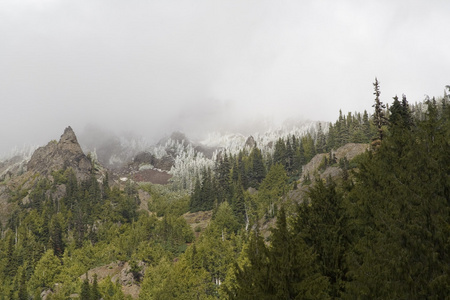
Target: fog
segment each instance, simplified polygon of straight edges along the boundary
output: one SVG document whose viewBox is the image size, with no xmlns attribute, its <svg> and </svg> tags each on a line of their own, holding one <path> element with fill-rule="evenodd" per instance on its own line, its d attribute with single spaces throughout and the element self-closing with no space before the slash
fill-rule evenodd
<svg viewBox="0 0 450 300">
<path fill-rule="evenodd" d="M 0 156 L 15 146 L 45 144 L 52 139 L 58 139 L 65 127 L 71 125 L 77 134 L 92 124 L 106 128 L 116 133 L 131 132 L 154 141 L 176 129 L 198 137 L 206 132 L 216 130 L 237 130 L 242 127 L 271 121 L 278 122 L 288 118 L 334 121 L 340 112 L 370 110 L 373 102 L 373 83 L 375 76 L 380 80 L 382 101 L 390 103 L 394 95 L 406 94 L 410 102 L 422 101 L 425 95 L 440 96 L 450 81 L 450 39 L 448 33 L 450 26 L 450 1 L 235 1 L 148 1 L 88 0 L 68 1 L 46 0 L 1 0 L 0 5 Z"/>
</svg>

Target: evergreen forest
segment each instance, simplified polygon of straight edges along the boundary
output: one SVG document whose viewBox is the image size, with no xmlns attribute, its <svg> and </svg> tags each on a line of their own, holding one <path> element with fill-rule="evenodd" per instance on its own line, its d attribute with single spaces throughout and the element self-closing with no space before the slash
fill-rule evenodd
<svg viewBox="0 0 450 300">
<path fill-rule="evenodd" d="M 427 97 L 422 103 L 409 104 L 406 96 L 392 98 L 391 103 L 382 103 L 379 83 L 375 79 L 373 108 L 369 111 L 344 114 L 340 112 L 335 122 L 312 133 L 280 139 L 274 143 L 272 152 L 263 153 L 258 146 L 244 148 L 238 153 L 221 152 L 213 168 L 206 168 L 195 178 L 192 190 L 132 182 L 114 183 L 106 176 L 99 182 L 95 172 L 100 168 L 92 158 L 92 172 L 88 180 L 79 180 L 71 168 L 53 171 L 50 176 L 35 176 L 33 186 L 19 185 L 9 191 L 12 213 L 1 227 L 0 254 L 0 299 L 150 299 L 449 299 L 450 290 L 450 98 L 447 94 L 434 98 Z M 367 144 L 367 150 L 350 160 L 335 157 L 335 150 L 350 143 Z M 128 282 L 94 272 L 100 266 L 127 265 Z M 194 228 L 187 223 L 187 215 L 198 215 L 210 211 L 211 218 L 206 226 Z M 307 175 L 301 170 L 318 155 L 323 154 L 320 166 Z M 339 169 L 338 175 L 320 176 L 329 167 Z M 136 294 L 127 292 L 126 284 L 137 286 L 140 291 Z M 0 188 L 9 188 L 7 181 L 0 183 Z M 141 198 L 143 192 L 150 196 L 148 201 Z"/>
</svg>

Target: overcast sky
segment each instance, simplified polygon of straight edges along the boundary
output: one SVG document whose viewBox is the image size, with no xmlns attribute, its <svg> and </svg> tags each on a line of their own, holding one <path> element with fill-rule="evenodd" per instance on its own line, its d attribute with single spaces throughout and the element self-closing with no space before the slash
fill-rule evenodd
<svg viewBox="0 0 450 300">
<path fill-rule="evenodd" d="M 254 123 L 269 117 L 275 120 L 291 117 L 334 122 L 341 108 L 344 112 L 370 110 L 373 101 L 372 86 L 375 76 L 380 80 L 382 101 L 389 103 L 394 95 L 406 94 L 410 102 L 422 101 L 425 94 L 439 97 L 450 82 L 450 1 L 317 1 L 244 1 L 185 0 L 181 1 L 97 0 L 0 0 L 0 155 L 15 145 L 32 144 L 41 145 L 52 139 L 58 139 L 66 126 L 71 125 L 77 133 L 83 131 L 87 124 L 98 124 L 118 132 L 132 131 L 149 138 L 158 138 L 174 130 L 190 132 L 231 128 L 248 120 Z"/>
</svg>

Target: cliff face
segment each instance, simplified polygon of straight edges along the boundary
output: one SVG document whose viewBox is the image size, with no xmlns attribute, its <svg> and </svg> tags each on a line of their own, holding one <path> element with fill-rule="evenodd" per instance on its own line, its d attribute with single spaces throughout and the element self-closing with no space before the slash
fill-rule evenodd
<svg viewBox="0 0 450 300">
<path fill-rule="evenodd" d="M 60 142 L 53 141 L 49 142 L 46 146 L 38 148 L 33 154 L 27 165 L 27 170 L 35 173 L 39 173 L 45 175 L 49 175 L 51 171 L 58 170 L 69 167 L 73 169 L 78 179 L 84 180 L 88 177 L 91 171 L 91 163 L 88 157 L 83 152 L 78 142 L 75 133 L 69 125 L 65 130 L 59 141 Z"/>
</svg>

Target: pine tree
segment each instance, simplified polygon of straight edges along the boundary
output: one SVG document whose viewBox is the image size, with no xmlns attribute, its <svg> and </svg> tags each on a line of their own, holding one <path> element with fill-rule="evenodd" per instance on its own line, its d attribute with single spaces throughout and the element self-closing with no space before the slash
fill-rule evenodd
<svg viewBox="0 0 450 300">
<path fill-rule="evenodd" d="M 5 268 L 4 267 L 5 276 L 7 277 L 14 278 L 15 275 L 18 267 L 16 256 L 15 247 L 15 241 L 14 236 L 10 231 L 9 233 L 4 240 L 8 241 L 6 243 L 6 255 L 7 264 Z"/>
<path fill-rule="evenodd" d="M 190 199 L 189 207 L 191 212 L 195 212 L 201 209 L 201 188 L 200 179 L 197 177 L 195 181 L 194 189 L 193 190 Z"/>
<path fill-rule="evenodd" d="M 402 108 L 401 112 L 402 112 L 403 123 L 406 128 L 410 129 L 413 125 L 413 121 L 409 105 L 405 94 L 402 95 L 402 100 L 401 104 Z"/>
<path fill-rule="evenodd" d="M 305 135 L 307 136 L 302 137 L 301 142 L 301 146 L 303 149 L 304 159 L 305 157 L 304 163 L 307 163 L 315 156 L 316 152 L 314 141 L 310 134 Z"/>
<path fill-rule="evenodd" d="M 316 149 L 317 153 L 324 153 L 326 150 L 326 138 L 323 132 L 322 126 L 321 123 L 319 123 L 318 128 L 316 140 Z"/>
<path fill-rule="evenodd" d="M 336 149 L 337 145 L 337 133 L 335 128 L 332 123 L 330 123 L 326 139 L 326 145 L 327 149 Z"/>
<path fill-rule="evenodd" d="M 389 123 L 392 125 L 398 125 L 403 123 L 403 119 L 402 112 L 403 109 L 401 104 L 396 95 L 394 98 L 393 96 L 394 101 L 390 107 L 389 109 L 390 111 Z"/>
<path fill-rule="evenodd" d="M 254 147 L 251 152 L 250 154 L 250 158 L 251 170 L 249 175 L 250 181 L 250 186 L 254 188 L 258 188 L 260 184 L 266 175 L 266 171 L 265 166 L 263 160 L 262 154 L 260 149 L 256 147 Z"/>
<path fill-rule="evenodd" d="M 231 171 L 232 167 L 230 159 L 225 151 L 224 155 L 220 155 L 218 160 L 216 164 L 216 171 L 215 171 L 218 187 L 217 196 L 219 204 L 220 203 L 226 200 L 229 201 L 232 196 L 232 186 Z"/>
<path fill-rule="evenodd" d="M 309 201 L 300 205 L 295 220 L 294 231 L 300 233 L 306 244 L 312 247 L 317 256 L 320 273 L 327 277 L 331 285 L 330 294 L 331 298 L 338 298 L 342 296 L 341 294 L 346 280 L 345 275 L 346 271 L 345 258 L 345 254 L 348 247 L 348 237 L 346 231 L 346 220 L 347 216 L 346 209 L 343 203 L 343 196 L 337 190 L 336 184 L 329 178 L 326 185 L 322 180 L 317 179 L 313 187 L 309 189 L 308 194 Z"/>
<path fill-rule="evenodd" d="M 18 296 L 18 300 L 28 300 L 29 298 L 29 296 L 27 291 L 27 287 L 26 280 L 27 282 L 26 273 L 26 267 L 27 267 L 26 265 L 21 268 L 19 283 Z"/>
<path fill-rule="evenodd" d="M 348 254 L 350 280 L 347 286 L 347 296 L 351 298 L 363 294 L 368 298 L 415 299 L 426 298 L 439 299 L 444 298 L 450 285 L 450 267 L 449 245 L 444 237 L 450 235 L 450 216 L 448 203 L 450 186 L 448 179 L 450 150 L 448 135 L 450 127 L 448 123 L 440 119 L 434 101 L 429 101 L 425 120 L 418 122 L 417 128 L 398 130 L 392 135 L 386 137 L 376 155 L 369 152 L 359 166 L 359 172 L 355 174 L 357 183 L 349 196 L 354 219 L 352 229 L 355 234 L 353 251 Z"/>
<path fill-rule="evenodd" d="M 320 274 L 319 266 L 316 261 L 313 249 L 306 244 L 301 235 L 295 230 L 289 230 L 284 207 L 281 207 L 277 217 L 276 226 L 272 231 L 271 247 L 269 249 L 269 256 L 270 260 L 269 267 L 269 287 L 273 287 L 272 293 L 276 299 L 295 299 L 313 297 L 317 299 L 327 299 L 329 287 L 328 279 L 324 276 Z"/>
<path fill-rule="evenodd" d="M 367 141 L 371 140 L 372 136 L 371 128 L 370 123 L 370 122 L 368 114 L 366 110 L 364 110 L 363 117 L 362 121 L 363 129 L 364 134 Z"/>
<path fill-rule="evenodd" d="M 285 166 L 286 158 L 286 145 L 282 138 L 279 138 L 275 144 L 275 147 L 273 157 L 273 164 L 280 164 L 284 166 Z"/>
<path fill-rule="evenodd" d="M 287 184 L 287 176 L 283 166 L 281 164 L 277 164 L 272 166 L 263 182 L 261 183 L 259 192 L 257 196 L 259 201 L 259 213 L 260 217 L 264 216 L 268 217 L 272 217 L 276 215 L 277 203 L 281 197 L 287 192 L 288 185 Z"/>
<path fill-rule="evenodd" d="M 107 172 L 106 171 L 105 178 L 104 176 L 102 185 L 103 189 L 103 199 L 105 199 L 109 198 L 109 195 L 111 191 L 109 184 L 109 176 Z"/>
<path fill-rule="evenodd" d="M 89 282 L 88 273 L 86 272 L 84 281 L 83 282 L 81 287 L 80 300 L 91 300 L 91 293 L 90 286 Z"/>
<path fill-rule="evenodd" d="M 74 208 L 74 234 L 75 244 L 77 248 L 81 248 L 83 244 L 84 240 L 86 226 L 85 223 L 85 215 L 78 203 Z"/>
<path fill-rule="evenodd" d="M 65 247 L 62 235 L 62 228 L 57 215 L 53 215 L 52 219 L 50 223 L 50 242 L 53 249 L 55 255 L 59 257 L 62 257 L 64 250 Z"/>
<path fill-rule="evenodd" d="M 233 197 L 231 203 L 234 216 L 235 216 L 239 223 L 244 224 L 246 220 L 246 216 L 245 201 L 244 191 L 240 180 L 235 184 L 234 185 Z"/>
<path fill-rule="evenodd" d="M 380 93 L 379 84 L 377 78 L 375 78 L 375 82 L 373 83 L 374 87 L 375 103 L 373 106 L 374 108 L 373 121 L 377 129 L 377 137 L 376 135 L 374 146 L 378 145 L 383 139 L 384 135 L 384 131 L 383 126 L 387 125 L 387 119 L 386 119 L 384 110 L 386 107 L 380 100 L 379 95 L 380 97 Z"/>
<path fill-rule="evenodd" d="M 94 272 L 93 278 L 93 282 L 91 290 L 91 294 L 90 299 L 93 300 L 97 300 L 101 299 L 101 295 L 99 290 L 97 278 L 97 274 L 95 273 Z"/>
<path fill-rule="evenodd" d="M 34 291 L 39 290 L 39 293 L 44 289 L 52 288 L 57 278 L 61 271 L 61 262 L 58 257 L 55 256 L 52 249 L 46 251 L 44 255 L 40 259 L 35 266 L 33 274 L 30 279 L 28 283 L 30 291 Z"/>
<path fill-rule="evenodd" d="M 231 299 L 273 299 L 273 295 L 268 292 L 273 289 L 268 281 L 269 271 L 269 252 L 258 232 L 252 232 L 249 239 L 249 243 L 246 254 L 249 264 L 244 266 L 242 268 L 237 265 L 235 267 L 236 271 L 236 288 L 233 294 L 229 295 Z"/>
<path fill-rule="evenodd" d="M 291 175 L 293 171 L 294 152 L 293 148 L 289 139 L 287 139 L 286 142 L 286 147 L 285 162 L 284 164 L 287 174 Z"/>
</svg>

